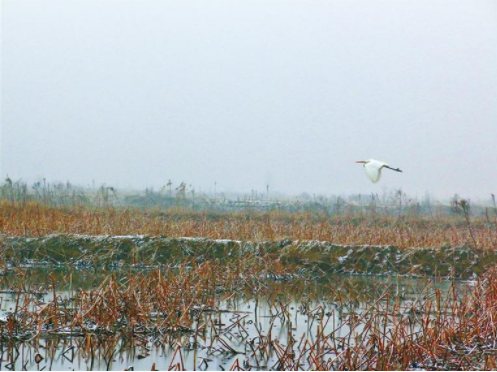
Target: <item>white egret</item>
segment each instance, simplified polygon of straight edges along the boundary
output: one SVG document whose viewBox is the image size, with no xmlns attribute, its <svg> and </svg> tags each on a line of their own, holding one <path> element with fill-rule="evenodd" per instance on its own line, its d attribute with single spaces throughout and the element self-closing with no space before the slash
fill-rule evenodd
<svg viewBox="0 0 497 372">
<path fill-rule="evenodd" d="M 398 172 L 403 172 L 398 168 L 394 168 L 390 167 L 387 163 L 372 159 L 367 160 L 363 160 L 357 161 L 355 162 L 364 164 L 365 171 L 368 178 L 374 183 L 379 182 L 381 175 L 381 169 L 386 168 Z"/>
</svg>

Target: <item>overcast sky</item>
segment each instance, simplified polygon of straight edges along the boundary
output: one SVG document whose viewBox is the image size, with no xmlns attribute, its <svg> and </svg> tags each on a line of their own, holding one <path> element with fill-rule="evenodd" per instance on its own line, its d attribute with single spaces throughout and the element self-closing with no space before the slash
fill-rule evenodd
<svg viewBox="0 0 497 372">
<path fill-rule="evenodd" d="M 183 181 L 209 191 L 217 180 L 218 190 L 245 191 L 266 188 L 292 194 L 302 193 L 341 194 L 381 192 L 382 188 L 401 188 L 413 195 L 422 195 L 427 191 L 440 197 L 456 194 L 472 197 L 486 197 L 497 192 L 497 1 L 308 1 L 237 1 L 6 1 L 2 3 L 2 150 L 2 176 L 31 181 L 44 177 L 51 181 L 70 181 L 84 185 L 92 182 L 124 187 L 162 186 L 170 179 L 176 183 Z M 370 183 L 356 159 L 382 159 L 405 173 L 385 171 L 379 184 Z"/>
</svg>

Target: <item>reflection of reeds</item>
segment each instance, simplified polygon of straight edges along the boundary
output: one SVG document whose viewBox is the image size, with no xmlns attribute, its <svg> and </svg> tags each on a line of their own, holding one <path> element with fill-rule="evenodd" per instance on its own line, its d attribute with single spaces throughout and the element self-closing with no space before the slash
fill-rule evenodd
<svg viewBox="0 0 497 372">
<path fill-rule="evenodd" d="M 176 269 L 117 277 L 113 273 L 95 288 L 77 291 L 71 299 L 64 299 L 60 294 L 55 275 L 48 279 L 53 299 L 46 302 L 40 301 L 40 297 L 30 293 L 27 279 L 21 279 L 18 292 L 13 294 L 13 312 L 0 321 L 0 348 L 4 354 L 0 363 L 13 363 L 19 358 L 18 343 L 23 341 L 39 350 L 42 342 L 47 354 L 32 353 L 23 357 L 23 364 L 53 359 L 56 353 L 72 363 L 77 358 L 83 359 L 91 369 L 99 359 L 109 368 L 115 356 L 124 352 L 139 359 L 146 358 L 154 347 L 168 348 L 168 369 L 180 370 L 193 369 L 185 360 L 185 352 L 203 353 L 194 359 L 194 367 L 205 368 L 217 357 L 229 358 L 232 370 L 253 369 L 307 370 L 436 369 L 495 369 L 497 298 L 497 270 L 492 270 L 471 288 L 461 288 L 453 284 L 443 291 L 431 281 L 424 281 L 424 289 L 407 302 L 398 288 L 398 283 L 386 280 L 375 284 L 368 280 L 339 278 L 329 283 L 315 286 L 301 280 L 281 284 L 273 283 L 262 274 L 267 266 L 249 267 L 224 266 L 214 261 L 202 264 L 195 270 L 183 265 Z M 255 296 L 258 300 L 253 311 L 237 311 L 236 306 L 238 300 Z M 295 311 L 307 319 L 307 331 L 302 334 L 294 334 Z M 262 301 L 268 309 L 268 326 L 262 327 L 257 313 L 258 301 Z"/>
<path fill-rule="evenodd" d="M 454 287 L 444 296 L 439 290 L 435 290 L 430 298 L 416 301 L 408 306 L 399 301 L 392 303 L 387 292 L 368 302 L 362 311 L 351 310 L 339 317 L 341 321 L 328 332 L 324 331 L 334 314 L 325 314 L 321 311 L 307 311 L 309 318 L 319 322 L 316 335 L 307 339 L 304 334 L 299 340 L 290 340 L 287 347 L 274 340 L 269 339 L 264 335 L 259 335 L 267 341 L 251 352 L 250 357 L 258 359 L 259 364 L 266 353 L 261 347 L 274 350 L 278 356 L 276 364 L 270 367 L 281 370 L 309 369 L 314 370 L 404 370 L 414 368 L 431 369 L 488 369 L 495 368 L 495 342 L 497 331 L 494 322 L 497 311 L 496 299 L 497 293 L 497 276 L 495 270 L 483 281 L 478 282 L 474 290 L 467 293 L 458 293 Z M 232 366 L 239 367 L 240 363 L 235 361 Z M 339 334 L 346 327 L 346 332 Z"/>
<path fill-rule="evenodd" d="M 57 208 L 35 203 L 17 204 L 4 201 L 0 203 L 0 228 L 3 234 L 15 236 L 43 236 L 54 233 L 127 235 L 132 234 L 164 235 L 171 237 L 189 236 L 224 239 L 253 240 L 251 241 L 290 239 L 297 240 L 321 240 L 344 244 L 352 244 L 393 245 L 401 248 L 410 247 L 425 247 L 475 245 L 481 249 L 491 249 L 497 245 L 497 229 L 484 218 L 473 217 L 468 229 L 468 215 L 447 217 L 439 217 L 405 216 L 401 219 L 391 216 L 374 216 L 374 218 L 354 216 L 321 217 L 310 214 L 274 212 L 267 213 L 215 213 L 191 212 L 175 210 L 161 211 L 140 211 L 135 209 L 106 207 L 102 208 L 77 207 Z"/>
</svg>

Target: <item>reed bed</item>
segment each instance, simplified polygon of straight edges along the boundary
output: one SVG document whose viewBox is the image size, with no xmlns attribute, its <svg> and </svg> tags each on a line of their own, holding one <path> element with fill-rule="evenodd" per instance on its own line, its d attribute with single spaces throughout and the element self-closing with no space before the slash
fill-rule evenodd
<svg viewBox="0 0 497 372">
<path fill-rule="evenodd" d="M 92 289 L 73 288 L 67 281 L 62 292 L 54 274 L 49 277 L 44 288 L 34 287 L 20 277 L 17 288 L 11 288 L 12 311 L 0 320 L 0 349 L 2 353 L 2 367 L 50 366 L 50 360 L 63 359 L 68 363 L 82 363 L 87 368 L 111 368 L 123 354 L 132 355 L 130 363 L 149 360 L 148 368 L 155 369 L 161 360 L 163 369 L 176 370 L 211 369 L 250 370 L 265 369 L 288 370 L 398 370 L 495 369 L 497 350 L 497 270 L 492 270 L 469 287 L 454 282 L 447 289 L 439 288 L 436 281 L 425 279 L 423 288 L 412 295 L 406 287 L 387 281 L 359 286 L 341 279 L 315 285 L 303 279 L 293 280 L 278 285 L 268 274 L 275 270 L 284 275 L 281 267 L 273 267 L 272 262 L 255 262 L 251 265 L 220 265 L 216 262 L 208 262 L 195 267 L 181 265 L 173 270 L 161 270 L 117 276 L 113 273 Z M 252 299 L 251 305 L 243 307 L 236 304 Z M 161 358 L 153 357 L 162 350 Z"/>
<path fill-rule="evenodd" d="M 200 237 L 216 239 L 231 239 L 257 241 L 290 239 L 295 240 L 311 240 L 330 241 L 337 244 L 369 245 L 393 245 L 400 248 L 421 247 L 459 246 L 470 245 L 478 249 L 494 249 L 497 245 L 497 222 L 490 218 L 457 215 L 449 216 L 432 216 L 408 215 L 397 217 L 389 215 L 362 216 L 353 214 L 333 216 L 299 213 L 273 212 L 241 212 L 233 213 L 211 212 L 195 212 L 183 210 L 142 210 L 115 207 L 93 208 L 81 206 L 67 207 L 52 207 L 38 203 L 25 203 L 19 204 L 4 201 L 0 203 L 0 232 L 9 236 L 41 237 L 50 234 L 127 235 L 131 234 L 160 235 L 171 237 Z"/>
</svg>

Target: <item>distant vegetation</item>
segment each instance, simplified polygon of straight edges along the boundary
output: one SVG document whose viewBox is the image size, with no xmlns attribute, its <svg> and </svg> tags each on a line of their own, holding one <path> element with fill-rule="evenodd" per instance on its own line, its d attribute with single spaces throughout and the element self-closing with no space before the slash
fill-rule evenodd
<svg viewBox="0 0 497 372">
<path fill-rule="evenodd" d="M 14 182 L 8 177 L 0 187 L 0 201 L 6 201 L 17 205 L 32 202 L 53 207 L 81 206 L 90 207 L 131 207 L 139 209 L 221 212 L 244 211 L 264 212 L 273 211 L 294 213 L 301 212 L 332 216 L 340 215 L 373 216 L 377 215 L 404 216 L 414 215 L 439 216 L 462 215 L 470 210 L 473 216 L 486 218 L 489 223 L 497 221 L 497 204 L 495 195 L 491 194 L 486 203 L 476 204 L 455 194 L 450 201 L 444 203 L 434 200 L 428 193 L 420 199 L 408 196 L 403 190 L 385 191 L 381 194 L 339 196 L 335 195 L 328 197 L 304 193 L 291 197 L 270 195 L 269 188 L 262 192 L 254 190 L 248 194 L 207 193 L 199 191 L 182 181 L 178 186 L 170 181 L 159 190 L 148 188 L 140 191 L 120 190 L 104 184 L 97 187 L 82 187 L 69 183 L 50 183 L 43 180 L 30 185 L 20 180 Z"/>
<path fill-rule="evenodd" d="M 183 182 L 175 189 L 170 183 L 159 191 L 148 189 L 143 192 L 119 191 L 112 187 L 84 188 L 67 183 L 52 184 L 39 182 L 32 185 L 7 179 L 0 189 L 0 230 L 3 234 L 13 236 L 42 236 L 55 233 L 126 235 L 142 234 L 175 237 L 189 236 L 217 239 L 233 239 L 257 241 L 268 240 L 320 240 L 343 244 L 395 245 L 400 248 L 411 247 L 470 246 L 478 249 L 493 248 L 497 247 L 497 209 L 494 195 L 490 199 L 488 205 L 472 205 L 470 201 L 456 196 L 447 204 L 433 202 L 428 196 L 420 200 L 408 197 L 401 189 L 382 195 L 335 197 L 271 198 L 268 194 L 254 192 L 248 196 L 230 198 L 197 193 L 188 189 Z"/>
</svg>

